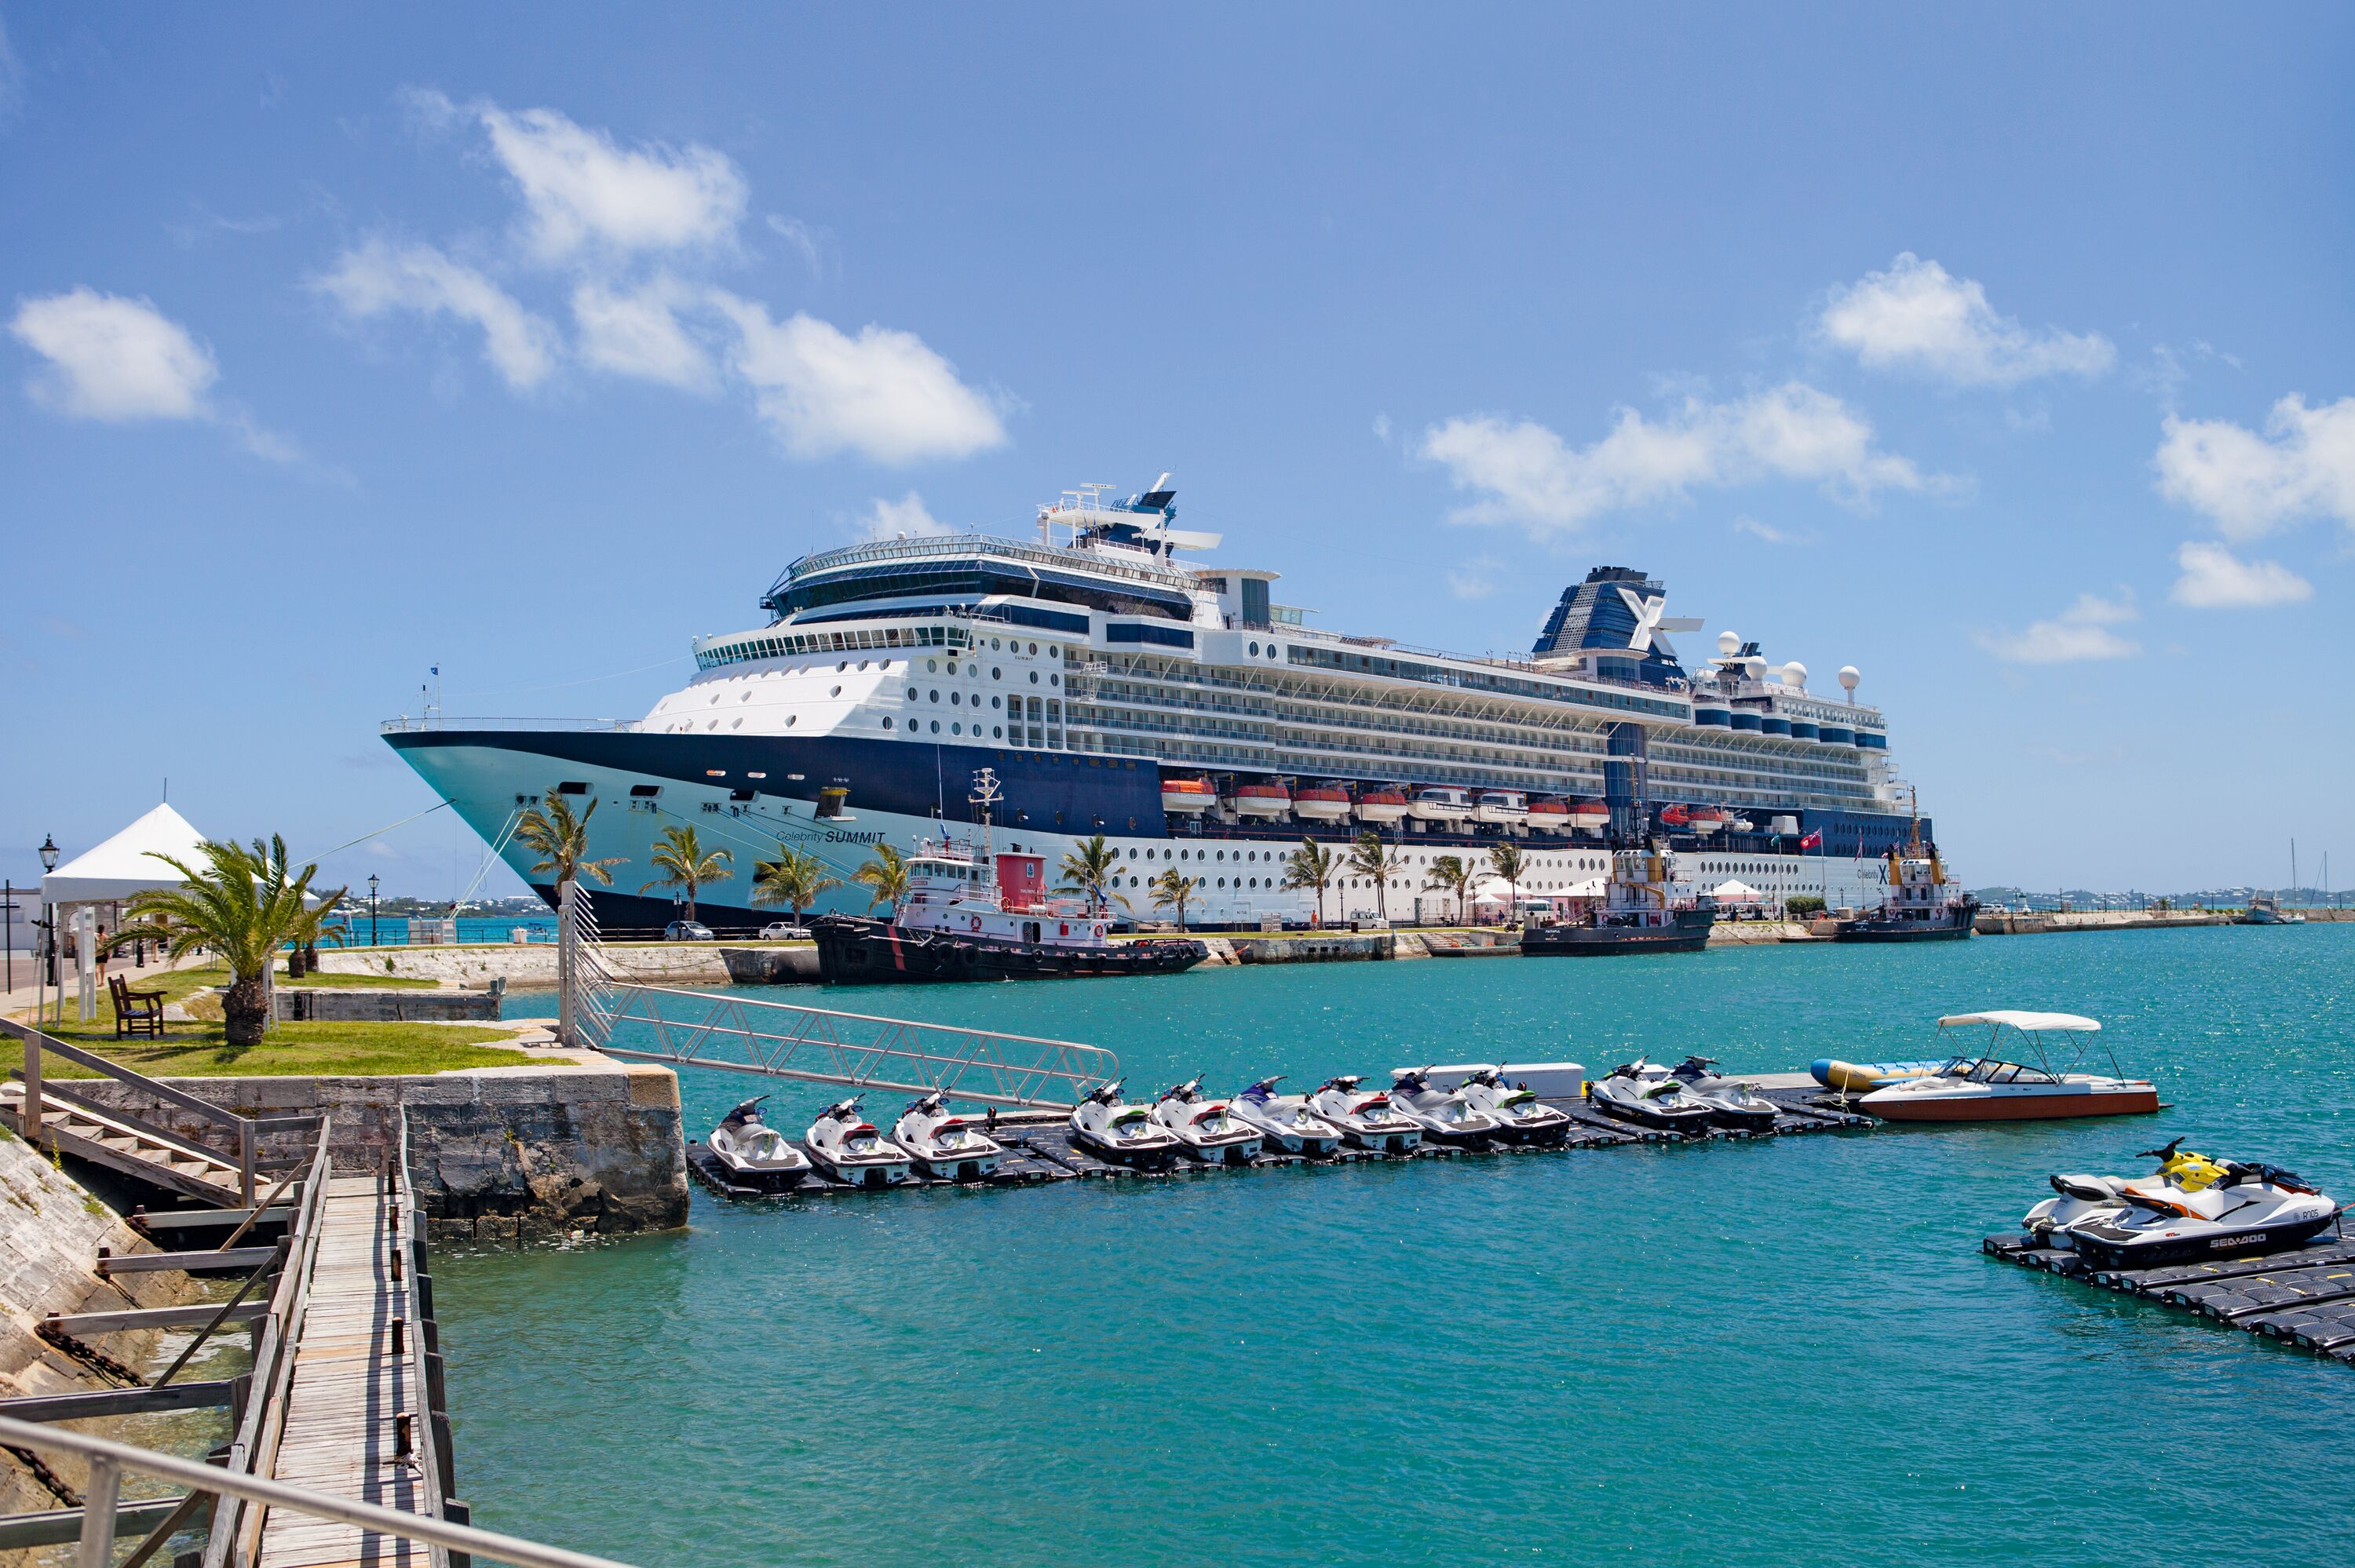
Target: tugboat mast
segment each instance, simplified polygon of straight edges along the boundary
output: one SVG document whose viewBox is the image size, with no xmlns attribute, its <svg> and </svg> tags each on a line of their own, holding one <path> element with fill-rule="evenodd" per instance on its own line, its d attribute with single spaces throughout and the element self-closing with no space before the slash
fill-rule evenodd
<svg viewBox="0 0 2355 1568">
<path fill-rule="evenodd" d="M 995 866 L 991 809 L 1003 799 L 1002 789 L 993 768 L 985 767 L 974 774 L 974 789 L 967 800 L 977 811 L 984 832 L 984 865 Z"/>
</svg>

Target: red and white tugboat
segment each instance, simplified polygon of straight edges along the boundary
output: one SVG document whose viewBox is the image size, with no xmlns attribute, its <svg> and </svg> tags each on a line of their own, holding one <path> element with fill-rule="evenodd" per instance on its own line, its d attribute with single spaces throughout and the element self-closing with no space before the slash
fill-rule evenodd
<svg viewBox="0 0 2355 1568">
<path fill-rule="evenodd" d="M 1704 894 L 1686 905 L 1672 902 L 1673 856 L 1661 848 L 1649 847 L 1616 849 L 1604 906 L 1582 921 L 1530 925 L 1522 931 L 1522 956 L 1592 956 L 1620 953 L 1696 952 L 1705 949 L 1714 919 L 1714 899 Z"/>
<path fill-rule="evenodd" d="M 971 801 L 979 810 L 985 843 L 977 855 L 971 842 L 924 840 L 908 862 L 909 889 L 891 919 L 827 915 L 812 921 L 822 980 L 828 984 L 894 983 L 1174 973 L 1191 968 L 1209 957 L 1205 944 L 1188 938 L 1156 938 L 1116 943 L 1109 940 L 1107 917 L 1076 902 L 1046 899 L 1043 856 L 991 852 L 988 812 L 1001 797 L 993 768 L 978 771 Z"/>
<path fill-rule="evenodd" d="M 1857 942 L 1902 942 L 1966 939 L 1973 935 L 1978 902 L 1953 882 L 1934 845 L 1923 846 L 1917 810 L 1904 846 L 1892 846 L 1886 856 L 1886 894 L 1881 906 L 1857 917 L 1837 922 L 1835 940 Z"/>
</svg>

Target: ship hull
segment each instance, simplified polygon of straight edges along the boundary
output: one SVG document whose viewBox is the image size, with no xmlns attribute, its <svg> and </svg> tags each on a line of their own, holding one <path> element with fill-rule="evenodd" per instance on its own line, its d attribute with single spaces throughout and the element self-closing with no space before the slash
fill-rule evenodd
<svg viewBox="0 0 2355 1568">
<path fill-rule="evenodd" d="M 931 931 L 906 929 L 887 921 L 852 916 L 821 916 L 812 927 L 825 984 L 948 983 L 982 980 L 1071 979 L 1178 973 L 1204 961 L 1209 951 L 1202 943 L 1188 939 L 1159 939 L 1074 948 L 990 941 Z"/>
<path fill-rule="evenodd" d="M 1521 948 L 1523 957 L 1588 957 L 1628 954 L 1700 952 L 1706 948 L 1714 916 L 1708 911 L 1679 911 L 1673 925 L 1660 927 L 1566 925 L 1533 927 L 1523 931 Z"/>
<path fill-rule="evenodd" d="M 1930 920 L 1899 920 L 1866 918 L 1840 921 L 1836 927 L 1835 940 L 1845 942 L 1901 943 L 1967 939 L 1974 934 L 1977 908 L 1974 904 Z"/>
</svg>

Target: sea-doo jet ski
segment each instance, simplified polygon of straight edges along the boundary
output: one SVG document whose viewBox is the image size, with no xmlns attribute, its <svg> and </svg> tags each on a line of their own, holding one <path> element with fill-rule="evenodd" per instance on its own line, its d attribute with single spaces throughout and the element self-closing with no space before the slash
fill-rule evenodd
<svg viewBox="0 0 2355 1568">
<path fill-rule="evenodd" d="M 1393 1082 L 1388 1092 L 1391 1107 L 1401 1115 L 1421 1127 L 1426 1138 L 1435 1142 L 1456 1147 L 1483 1147 L 1501 1131 L 1497 1120 L 1487 1112 L 1476 1108 L 1460 1091 L 1438 1089 L 1430 1084 L 1423 1069 L 1393 1069 Z"/>
<path fill-rule="evenodd" d="M 1280 1095 L 1274 1091 L 1282 1075 L 1251 1084 L 1228 1106 L 1231 1117 L 1261 1131 L 1265 1146 L 1285 1153 L 1322 1159 L 1337 1152 L 1342 1138 L 1340 1129 L 1323 1119 L 1311 1108 L 1305 1097 Z"/>
<path fill-rule="evenodd" d="M 1712 1120 L 1720 1127 L 1746 1131 L 1772 1131 L 1782 1109 L 1757 1093 L 1754 1084 L 1723 1077 L 1714 1071 L 1718 1065 L 1713 1059 L 1689 1055 L 1668 1074 L 1684 1086 L 1686 1096 L 1710 1108 Z"/>
<path fill-rule="evenodd" d="M 1615 1118 L 1657 1129 L 1686 1134 L 1705 1132 L 1714 1119 L 1711 1107 L 1689 1095 L 1683 1084 L 1672 1075 L 1646 1075 L 1647 1062 L 1642 1057 L 1614 1068 L 1608 1076 L 1591 1085 L 1589 1097 L 1594 1109 Z"/>
<path fill-rule="evenodd" d="M 903 1183 L 911 1177 L 911 1159 L 907 1151 L 882 1137 L 875 1126 L 865 1119 L 858 1096 L 828 1107 L 811 1126 L 805 1140 L 810 1158 L 826 1176 L 853 1185 L 878 1188 Z"/>
<path fill-rule="evenodd" d="M 892 1140 L 905 1150 L 928 1177 L 960 1181 L 981 1181 L 994 1173 L 1006 1156 L 1001 1145 L 975 1128 L 969 1120 L 947 1110 L 944 1096 L 936 1093 L 910 1103 L 895 1125 Z"/>
<path fill-rule="evenodd" d="M 2159 1150 L 2145 1151 L 2162 1160 L 2162 1177 L 2116 1184 L 2117 1208 L 2097 1206 L 2067 1226 L 2068 1245 L 2095 1268 L 2145 1268 L 2210 1257 L 2258 1255 L 2297 1247 L 2337 1224 L 2340 1211 L 2333 1200 L 2291 1171 L 2264 1162 L 2216 1161 L 2200 1155 L 2176 1153 L 2180 1139 Z"/>
<path fill-rule="evenodd" d="M 1264 1135 L 1254 1126 L 1231 1117 L 1229 1102 L 1202 1095 L 1200 1076 L 1165 1090 L 1157 1098 L 1152 1112 L 1155 1121 L 1178 1139 L 1188 1157 L 1211 1164 L 1248 1165 L 1260 1152 Z"/>
<path fill-rule="evenodd" d="M 1339 1129 L 1345 1140 L 1370 1151 L 1400 1154 L 1417 1150 L 1423 1135 L 1421 1126 L 1401 1115 L 1384 1092 L 1360 1090 L 1361 1076 L 1343 1075 L 1327 1080 L 1310 1099 L 1309 1107 L 1319 1118 Z"/>
<path fill-rule="evenodd" d="M 1175 1164 L 1183 1146 L 1176 1136 L 1156 1122 L 1147 1108 L 1124 1103 L 1120 1097 L 1121 1081 L 1114 1081 L 1093 1091 L 1072 1110 L 1070 1120 L 1072 1140 L 1087 1151 L 1107 1160 L 1149 1171 L 1166 1170 Z"/>
<path fill-rule="evenodd" d="M 711 1133 L 707 1145 L 732 1184 L 775 1192 L 787 1192 L 802 1183 L 811 1172 L 811 1161 L 778 1130 L 763 1123 L 758 1107 L 769 1097 L 762 1096 L 736 1106 Z"/>
<path fill-rule="evenodd" d="M 1508 1083 L 1498 1068 L 1481 1068 L 1469 1075 L 1458 1092 L 1471 1107 L 1488 1116 L 1497 1125 L 1498 1140 L 1519 1145 L 1539 1146 L 1561 1143 L 1575 1124 L 1567 1113 L 1543 1103 L 1532 1090 Z"/>
</svg>

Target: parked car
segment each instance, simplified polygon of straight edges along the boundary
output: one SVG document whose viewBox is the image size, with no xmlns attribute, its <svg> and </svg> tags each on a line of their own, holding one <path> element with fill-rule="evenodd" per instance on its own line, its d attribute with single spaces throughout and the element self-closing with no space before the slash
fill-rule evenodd
<svg viewBox="0 0 2355 1568">
<path fill-rule="evenodd" d="M 674 921 L 665 928 L 664 939 L 669 941 L 709 941 L 716 939 L 710 928 L 699 922 Z"/>
<path fill-rule="evenodd" d="M 807 927 L 788 922 L 775 922 L 762 927 L 759 933 L 761 938 L 766 940 L 792 940 L 809 939 L 812 934 Z"/>
</svg>

